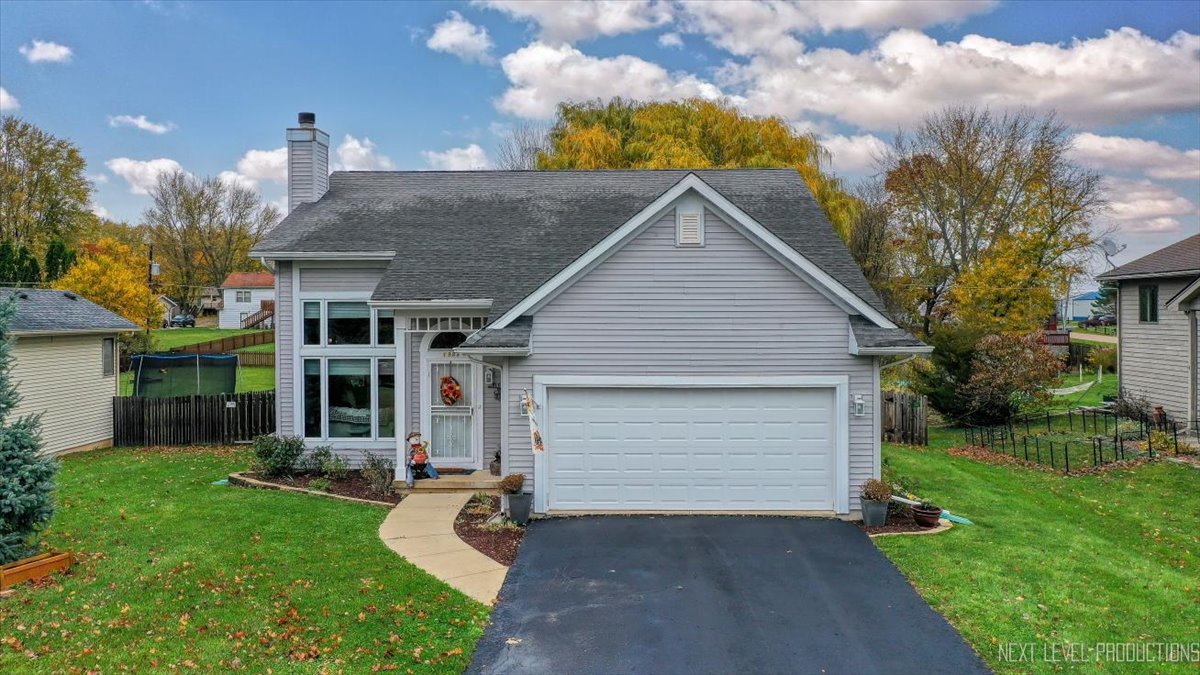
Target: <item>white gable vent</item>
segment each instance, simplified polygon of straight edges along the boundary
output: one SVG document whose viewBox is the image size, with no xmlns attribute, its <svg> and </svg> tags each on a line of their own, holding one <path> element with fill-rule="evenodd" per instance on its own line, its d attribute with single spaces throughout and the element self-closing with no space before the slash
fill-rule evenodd
<svg viewBox="0 0 1200 675">
<path fill-rule="evenodd" d="M 676 209 L 676 237 L 678 246 L 704 246 L 704 217 L 702 209 L 681 209 Z"/>
</svg>

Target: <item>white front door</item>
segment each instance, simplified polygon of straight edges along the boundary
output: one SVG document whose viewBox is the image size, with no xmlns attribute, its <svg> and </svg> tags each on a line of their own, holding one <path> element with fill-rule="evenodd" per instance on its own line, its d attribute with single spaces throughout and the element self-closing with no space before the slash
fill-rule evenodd
<svg viewBox="0 0 1200 675">
<path fill-rule="evenodd" d="M 448 466 L 470 468 L 481 468 L 482 423 L 481 404 L 482 398 L 481 365 L 467 359 L 447 356 L 444 352 L 432 353 L 426 352 L 422 358 L 421 403 L 423 437 L 429 442 L 430 456 L 435 466 Z"/>
</svg>

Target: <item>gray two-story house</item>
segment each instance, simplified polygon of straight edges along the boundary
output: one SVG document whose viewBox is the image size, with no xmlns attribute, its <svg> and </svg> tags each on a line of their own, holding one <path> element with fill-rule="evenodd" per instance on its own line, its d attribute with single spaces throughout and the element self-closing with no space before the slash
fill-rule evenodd
<svg viewBox="0 0 1200 675">
<path fill-rule="evenodd" d="M 858 510 L 858 485 L 880 473 L 879 360 L 883 356 L 930 351 L 893 322 L 795 170 L 699 170 L 554 172 L 327 172 L 328 135 L 316 128 L 314 115 L 301 114 L 299 127 L 288 130 L 290 213 L 252 253 L 276 269 L 279 432 L 330 446 L 356 462 L 364 449 L 405 458 L 405 436 L 422 433 L 436 465 L 482 469 L 500 452 L 504 472 L 524 473 L 538 513 L 705 511 L 785 512 L 850 515 Z M 540 429 L 541 450 L 532 441 L 531 420 Z"/>
<path fill-rule="evenodd" d="M 1200 432 L 1200 365 L 1200 329 L 1197 318 L 1200 307 L 1200 233 L 1100 275 L 1098 281 L 1118 284 L 1117 309 L 1119 331 L 1118 364 L 1120 383 L 1123 390 L 1147 399 L 1153 406 L 1161 406 L 1169 418 Z"/>
</svg>

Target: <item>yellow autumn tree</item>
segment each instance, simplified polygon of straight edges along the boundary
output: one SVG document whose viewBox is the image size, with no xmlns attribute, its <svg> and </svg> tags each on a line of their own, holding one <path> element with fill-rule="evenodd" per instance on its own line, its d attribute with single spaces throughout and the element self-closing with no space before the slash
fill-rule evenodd
<svg viewBox="0 0 1200 675">
<path fill-rule="evenodd" d="M 72 291 L 121 316 L 143 327 L 161 315 L 161 311 L 147 282 L 146 258 L 129 245 L 112 238 L 103 238 L 97 242 L 83 245 L 76 263 L 55 284 L 56 288 Z"/>
<path fill-rule="evenodd" d="M 796 132 L 782 117 L 755 117 L 743 113 L 727 101 L 713 101 L 696 98 L 669 102 L 639 102 L 615 98 L 607 102 L 598 101 L 561 104 L 544 148 L 529 144 L 537 154 L 536 167 L 547 170 L 758 168 L 791 167 L 797 170 L 843 239 L 847 237 L 857 202 L 828 170 L 829 155 L 813 134 Z"/>
</svg>

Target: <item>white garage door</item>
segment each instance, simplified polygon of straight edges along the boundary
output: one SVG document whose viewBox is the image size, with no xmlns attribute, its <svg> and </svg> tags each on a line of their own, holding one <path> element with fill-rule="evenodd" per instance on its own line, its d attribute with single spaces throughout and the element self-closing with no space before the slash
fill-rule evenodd
<svg viewBox="0 0 1200 675">
<path fill-rule="evenodd" d="M 836 440 L 833 388 L 574 388 L 548 388 L 547 473 L 549 510 L 681 510 L 708 511 L 834 510 Z"/>
</svg>

